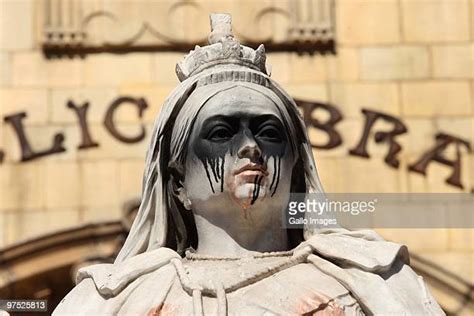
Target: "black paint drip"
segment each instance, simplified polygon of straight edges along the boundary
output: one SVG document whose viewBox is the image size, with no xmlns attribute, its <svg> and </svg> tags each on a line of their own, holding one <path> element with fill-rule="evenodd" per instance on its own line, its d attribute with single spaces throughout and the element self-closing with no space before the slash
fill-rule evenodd
<svg viewBox="0 0 474 316">
<path fill-rule="evenodd" d="M 223 192 L 224 188 L 224 170 L 225 160 L 225 156 L 222 157 L 221 169 L 220 167 L 221 183 L 221 192 Z"/>
<path fill-rule="evenodd" d="M 277 162 L 278 156 L 274 156 L 273 159 L 273 174 L 271 183 L 269 189 L 271 190 L 275 182 L 277 170 Z"/>
<path fill-rule="evenodd" d="M 213 159 L 201 159 L 201 161 L 204 167 L 212 192 L 215 193 L 214 187 L 212 182 L 214 177 L 215 182 L 219 183 L 220 180 L 220 186 L 221 192 L 223 192 L 224 184 L 224 172 L 225 156 L 221 158 L 218 158 L 220 157 Z M 210 167 L 211 171 L 210 173 L 209 169 Z M 211 175 L 212 172 L 212 177 Z"/>
<path fill-rule="evenodd" d="M 213 184 L 213 178 L 217 184 L 220 182 L 220 191 L 223 192 L 224 190 L 224 175 L 225 155 L 224 157 L 200 159 L 205 169 L 209 184 L 211 189 L 214 194 L 215 190 Z M 274 189 L 271 194 L 272 198 L 276 192 L 279 182 L 280 178 L 281 162 L 281 157 L 277 156 L 273 156 L 273 174 L 271 183 L 269 189 L 270 190 Z M 260 187 L 264 176 L 255 176 L 251 202 L 250 204 L 253 205 L 258 198 L 260 191 Z"/>
<path fill-rule="evenodd" d="M 216 165 L 218 165 L 218 159 L 212 159 L 208 160 L 209 165 L 210 165 L 213 176 L 214 176 L 215 182 L 218 182 L 219 180 L 218 172 L 216 172 Z"/>
<path fill-rule="evenodd" d="M 255 176 L 254 183 L 254 188 L 252 194 L 252 199 L 250 204 L 253 205 L 258 198 L 259 195 L 261 182 L 263 178 L 263 176 Z"/>
<path fill-rule="evenodd" d="M 206 175 L 208 179 L 212 192 L 215 193 L 215 191 L 213 187 L 212 180 L 210 176 L 209 169 L 208 171 L 208 166 L 207 159 L 205 160 L 201 160 L 201 161 L 203 164 L 204 168 L 206 172 Z"/>
<path fill-rule="evenodd" d="M 274 178 L 272 181 L 272 185 L 275 178 L 275 173 L 276 175 L 276 183 L 274 187 L 273 191 L 271 195 L 273 197 L 277 189 L 279 183 L 281 166 L 281 157 L 279 157 L 277 156 L 275 160 L 274 167 L 275 167 L 274 172 Z M 276 163 L 276 159 L 278 159 L 278 163 Z"/>
</svg>

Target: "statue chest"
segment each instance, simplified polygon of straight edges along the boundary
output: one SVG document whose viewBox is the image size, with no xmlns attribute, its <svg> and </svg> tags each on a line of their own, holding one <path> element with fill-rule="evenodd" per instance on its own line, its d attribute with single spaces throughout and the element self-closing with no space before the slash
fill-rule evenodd
<svg viewBox="0 0 474 316">
<path fill-rule="evenodd" d="M 172 284 L 168 293 L 160 308 L 160 315 L 218 314 L 240 315 L 283 314 L 348 315 L 363 314 L 356 301 L 345 288 L 334 279 L 321 272 L 311 264 L 301 263 L 292 265 L 288 264 L 288 258 L 267 258 L 257 260 L 219 261 L 182 261 L 182 270 L 177 269 L 177 277 Z"/>
</svg>

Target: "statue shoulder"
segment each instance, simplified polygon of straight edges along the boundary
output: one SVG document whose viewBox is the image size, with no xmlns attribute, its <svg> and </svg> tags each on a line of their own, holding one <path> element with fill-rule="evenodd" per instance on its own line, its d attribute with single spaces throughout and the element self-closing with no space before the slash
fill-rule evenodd
<svg viewBox="0 0 474 316">
<path fill-rule="evenodd" d="M 398 264 L 395 264 L 392 270 L 380 276 L 384 279 L 388 286 L 401 297 L 406 304 L 411 304 L 409 309 L 414 310 L 422 307 L 424 312 L 427 314 L 436 315 L 443 315 L 445 314 L 433 296 L 422 276 L 418 275 L 410 266 L 399 262 Z"/>
<path fill-rule="evenodd" d="M 127 259 L 121 262 L 112 264 L 100 264 L 80 269 L 76 278 L 77 283 L 87 278 L 92 278 L 97 288 L 101 295 L 108 297 L 114 296 L 121 292 L 126 286 L 141 276 L 153 272 L 170 263 L 172 259 L 180 259 L 180 255 L 171 249 L 163 247 L 152 251 L 145 252 Z"/>
<path fill-rule="evenodd" d="M 54 311 L 52 315 L 84 315 L 88 314 L 92 310 L 99 312 L 105 305 L 106 299 L 100 295 L 96 288 L 93 280 L 89 278 L 83 280 L 78 284 L 63 298 Z"/>
<path fill-rule="evenodd" d="M 145 275 L 159 271 L 170 263 L 173 258 L 181 258 L 176 252 L 168 248 L 160 248 L 155 250 L 143 253 L 127 259 L 119 263 L 109 264 L 97 264 L 80 269 L 76 277 L 76 287 L 63 299 L 54 312 L 56 315 L 69 314 L 87 314 L 84 310 L 89 310 L 94 313 L 107 314 L 114 314 L 114 311 L 108 309 L 120 306 L 120 294 L 132 283 L 136 280 Z M 103 309 L 107 307 L 107 312 Z"/>
<path fill-rule="evenodd" d="M 316 234 L 300 245 L 297 249 L 313 252 L 307 257 L 307 261 L 326 274 L 331 276 L 337 280 L 356 297 L 365 311 L 374 314 L 420 314 L 443 315 L 443 312 L 430 293 L 422 278 L 415 273 L 409 266 L 409 255 L 406 246 L 384 240 L 373 231 L 348 231 L 343 230 L 322 234 Z"/>
<path fill-rule="evenodd" d="M 297 248 L 311 247 L 313 252 L 331 260 L 345 266 L 353 266 L 369 272 L 381 273 L 390 270 L 395 261 L 400 260 L 405 263 L 409 264 L 409 254 L 406 246 L 392 242 L 386 241 L 375 232 L 371 230 L 348 231 L 343 229 L 326 232 L 328 233 L 315 234 L 302 243 Z"/>
</svg>

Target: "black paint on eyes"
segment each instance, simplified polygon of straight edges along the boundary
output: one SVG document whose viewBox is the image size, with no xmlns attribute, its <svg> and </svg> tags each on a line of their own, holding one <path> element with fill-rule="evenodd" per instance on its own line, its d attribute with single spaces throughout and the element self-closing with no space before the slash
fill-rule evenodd
<svg viewBox="0 0 474 316">
<path fill-rule="evenodd" d="M 270 190 L 273 188 L 272 197 L 275 193 L 279 182 L 281 158 L 285 153 L 288 145 L 288 138 L 282 123 L 279 118 L 272 114 L 262 115 L 254 115 L 246 113 L 239 113 L 228 116 L 224 115 L 217 115 L 210 117 L 204 121 L 199 131 L 191 141 L 193 145 L 193 149 L 196 155 L 202 163 L 206 173 L 212 192 L 215 193 L 213 182 L 220 183 L 221 192 L 223 192 L 224 182 L 224 170 L 225 156 L 228 152 L 233 157 L 249 141 L 254 142 L 259 148 L 261 153 L 261 157 L 256 158 L 255 163 L 266 164 L 269 157 L 274 157 L 274 172 L 271 183 Z M 260 184 L 264 177 L 257 177 L 254 182 L 254 188 L 252 196 L 251 205 L 255 202 L 258 197 L 260 189 Z"/>
</svg>

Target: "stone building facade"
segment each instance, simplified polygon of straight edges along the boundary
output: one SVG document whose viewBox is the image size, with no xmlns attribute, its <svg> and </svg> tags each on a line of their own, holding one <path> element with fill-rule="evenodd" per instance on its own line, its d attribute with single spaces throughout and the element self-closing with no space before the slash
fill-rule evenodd
<svg viewBox="0 0 474 316">
<path fill-rule="evenodd" d="M 174 70 L 185 49 L 208 31 L 208 13 L 220 11 L 232 13 L 236 27 L 249 43 L 268 42 L 267 57 L 274 70 L 272 76 L 296 99 L 334 106 L 343 117 L 333 127 L 341 137 L 340 144 L 331 149 L 315 148 L 314 153 L 323 185 L 328 192 L 472 192 L 474 187 L 474 140 L 474 0 L 368 0 L 298 1 L 268 0 L 259 2 L 248 0 L 191 1 L 165 0 L 116 1 L 110 0 L 0 0 L 0 250 L 48 234 L 98 222 L 120 220 L 124 203 L 139 197 L 144 160 L 152 123 L 166 97 L 178 82 Z M 474 279 L 474 229 L 382 229 L 381 234 L 389 239 L 407 244 L 414 254 L 442 266 L 472 283 Z M 388 121 L 380 120 L 375 123 L 368 142 L 369 159 L 348 153 L 360 142 L 366 120 L 363 109 L 384 113 L 402 122 L 408 131 L 396 137 L 402 148 L 397 155 L 399 166 L 395 168 L 384 162 L 389 146 L 373 141 L 373 131 L 393 128 Z M 297 42 L 287 33 L 294 25 L 292 9 L 308 15 L 308 5 L 327 5 L 326 32 L 310 52 L 312 36 L 303 34 Z M 409 168 L 434 147 L 439 132 L 457 138 L 445 150 L 446 159 L 453 161 L 460 157 L 460 174 L 458 184 L 446 183 L 455 168 L 433 160 L 424 175 Z M 27 117 L 15 116 L 21 123 L 31 149 L 35 152 L 50 150 L 56 134 L 61 134 L 57 152 L 39 157 L 28 155 L 10 118 L 24 111 Z M 90 142 L 84 146 L 84 131 L 80 126 L 77 112 L 67 102 L 79 107 L 88 102 L 86 121 Z M 311 139 L 321 147 L 329 138 L 327 132 L 313 125 L 308 128 Z M 139 32 L 145 24 L 157 32 L 178 36 L 179 41 L 167 41 L 152 32 Z M 331 117 L 325 106 L 309 114 L 325 123 Z M 86 20 L 73 20 L 82 2 L 84 13 L 99 12 Z M 110 123 L 104 123 L 114 104 L 118 106 Z M 317 44 L 322 41 L 330 42 L 330 49 L 321 49 Z M 92 49 L 81 49 L 78 43 L 85 39 Z M 146 109 L 140 109 L 140 102 L 146 102 Z"/>
</svg>

